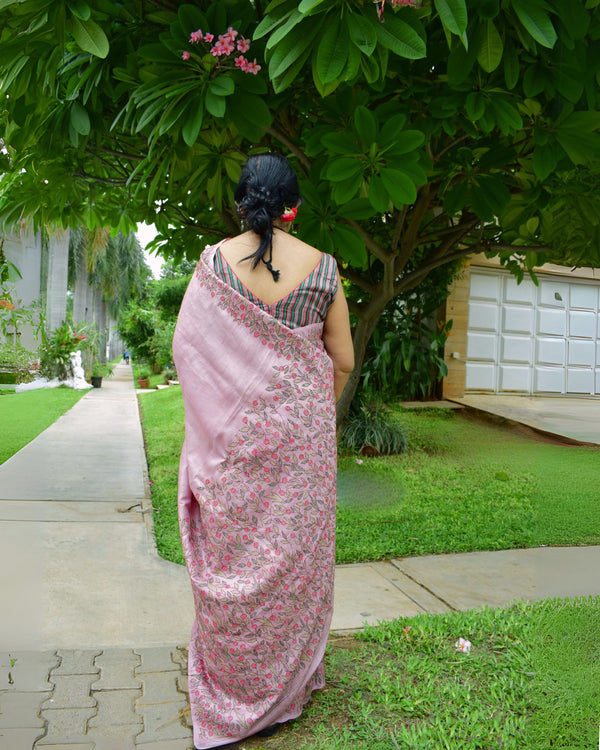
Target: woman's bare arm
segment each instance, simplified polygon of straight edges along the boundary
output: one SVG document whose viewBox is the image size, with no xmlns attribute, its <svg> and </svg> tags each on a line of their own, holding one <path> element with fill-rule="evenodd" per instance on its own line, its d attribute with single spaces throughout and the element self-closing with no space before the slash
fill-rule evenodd
<svg viewBox="0 0 600 750">
<path fill-rule="evenodd" d="M 348 307 L 343 291 L 341 283 L 338 279 L 338 287 L 335 298 L 328 311 L 324 322 L 323 341 L 325 348 L 333 363 L 334 373 L 334 389 L 336 401 L 339 399 L 354 367 L 354 352 L 351 334 Z"/>
</svg>

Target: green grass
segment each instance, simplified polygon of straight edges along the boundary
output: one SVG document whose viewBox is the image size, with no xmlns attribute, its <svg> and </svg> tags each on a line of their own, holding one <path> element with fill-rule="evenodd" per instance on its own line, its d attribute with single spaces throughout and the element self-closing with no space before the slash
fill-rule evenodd
<svg viewBox="0 0 600 750">
<path fill-rule="evenodd" d="M 139 395 L 139 400 L 152 492 L 152 502 L 154 509 L 154 525 L 157 544 L 160 554 L 167 559 L 182 564 L 184 563 L 179 534 L 177 511 L 177 487 L 179 458 L 184 437 L 184 412 L 181 390 L 177 385 L 167 389 Z"/>
<path fill-rule="evenodd" d="M 600 544 L 600 504 L 597 487 L 599 453 L 598 449 L 549 444 L 494 425 L 472 421 L 443 410 L 393 410 L 408 434 L 408 451 L 401 455 L 363 460 L 359 466 L 354 455 L 340 455 L 338 481 L 337 563 L 373 560 L 403 556 L 479 550 L 505 549 L 543 545 Z M 182 563 L 176 507 L 178 459 L 183 439 L 183 408 L 180 389 L 174 388 L 143 396 L 141 403 L 153 495 L 157 539 L 161 556 Z"/>
<path fill-rule="evenodd" d="M 326 688 L 315 694 L 300 718 L 282 728 L 272 740 L 247 739 L 241 746 L 250 750 L 379 750 L 542 750 L 553 748 L 591 750 L 597 746 L 600 712 L 600 597 L 583 600 L 556 600 L 534 604 L 515 603 L 512 607 L 403 618 L 368 628 L 358 636 L 331 635 L 326 656 Z M 454 645 L 460 636 L 473 643 L 469 655 L 458 652 Z"/>
<path fill-rule="evenodd" d="M 55 389 L 39 389 L 20 393 L 8 392 L 0 393 L 0 424 L 2 424 L 2 439 L 0 443 L 0 464 L 4 462 L 32 440 L 67 411 L 83 396 L 86 391 L 80 391 L 65 387 L 60 387 Z"/>
</svg>

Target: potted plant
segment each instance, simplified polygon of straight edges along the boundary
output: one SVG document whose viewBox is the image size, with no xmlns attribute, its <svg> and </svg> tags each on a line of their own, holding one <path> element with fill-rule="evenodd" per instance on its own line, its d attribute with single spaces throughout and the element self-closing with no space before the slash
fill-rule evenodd
<svg viewBox="0 0 600 750">
<path fill-rule="evenodd" d="M 149 388 L 150 384 L 150 369 L 143 367 L 137 371 L 137 376 L 138 384 L 140 388 Z"/>
<path fill-rule="evenodd" d="M 102 384 L 103 377 L 109 377 L 112 373 L 113 369 L 112 365 L 107 363 L 95 362 L 92 367 L 91 372 L 91 382 L 92 386 L 96 388 L 100 388 Z"/>
</svg>

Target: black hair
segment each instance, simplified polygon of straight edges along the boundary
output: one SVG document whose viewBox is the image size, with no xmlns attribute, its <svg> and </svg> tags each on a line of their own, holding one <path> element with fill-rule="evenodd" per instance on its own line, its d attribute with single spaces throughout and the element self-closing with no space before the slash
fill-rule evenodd
<svg viewBox="0 0 600 750">
<path fill-rule="evenodd" d="M 281 216 L 285 208 L 295 207 L 301 199 L 297 179 L 286 158 L 279 153 L 266 153 L 249 157 L 243 168 L 234 196 L 240 214 L 246 227 L 260 236 L 260 241 L 257 250 L 242 260 L 252 259 L 252 270 L 263 260 L 277 281 L 279 273 L 270 267 L 270 260 L 264 260 L 268 250 L 272 254 L 273 220 Z"/>
</svg>

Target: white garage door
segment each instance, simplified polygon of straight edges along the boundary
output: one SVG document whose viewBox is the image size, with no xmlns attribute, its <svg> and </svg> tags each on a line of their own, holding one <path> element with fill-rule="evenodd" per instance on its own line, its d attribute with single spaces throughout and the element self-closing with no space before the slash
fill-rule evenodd
<svg viewBox="0 0 600 750">
<path fill-rule="evenodd" d="M 473 391 L 594 395 L 600 394 L 600 283 L 566 280 L 560 277 L 539 274 L 539 287 L 526 277 L 520 285 L 508 272 L 471 269 L 466 374 L 466 389 Z"/>
</svg>

